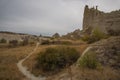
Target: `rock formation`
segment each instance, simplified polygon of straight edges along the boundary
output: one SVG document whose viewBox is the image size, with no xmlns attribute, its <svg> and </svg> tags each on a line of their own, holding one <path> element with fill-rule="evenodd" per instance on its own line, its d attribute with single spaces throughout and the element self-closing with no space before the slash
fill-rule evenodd
<svg viewBox="0 0 120 80">
<path fill-rule="evenodd" d="M 105 33 L 107 33 L 107 29 L 111 29 L 118 32 L 120 31 L 120 10 L 109 12 L 111 13 L 105 13 L 101 11 L 100 12 L 97 8 L 97 5 L 96 8 L 92 7 L 94 8 L 89 8 L 86 4 L 84 11 L 83 26 L 83 30 L 84 32 L 88 29 L 94 30 L 92 29 L 97 28 Z"/>
<path fill-rule="evenodd" d="M 110 37 L 110 38 L 99 41 L 93 44 L 92 43 L 93 48 L 92 51 L 95 51 L 97 55 L 97 58 L 100 63 L 105 66 L 108 65 L 106 66 L 110 66 L 116 69 L 120 69 L 120 36 L 113 36 L 115 37 Z"/>
<path fill-rule="evenodd" d="M 81 33 L 82 33 L 80 29 L 77 29 L 72 32 L 68 33 L 67 34 L 62 36 L 63 38 L 72 39 L 77 39 L 81 38 Z"/>
</svg>

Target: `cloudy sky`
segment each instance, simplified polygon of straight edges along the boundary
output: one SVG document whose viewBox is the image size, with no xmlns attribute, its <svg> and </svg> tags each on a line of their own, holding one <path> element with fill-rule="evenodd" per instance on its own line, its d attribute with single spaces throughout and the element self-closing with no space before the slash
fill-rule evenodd
<svg viewBox="0 0 120 80">
<path fill-rule="evenodd" d="M 57 32 L 61 34 L 65 34 L 79 28 L 80 29 L 82 29 L 82 23 L 83 17 L 84 7 L 86 4 L 90 6 L 90 7 L 98 5 L 99 10 L 106 11 L 104 12 L 109 12 L 113 10 L 117 10 L 120 9 L 120 0 L 0 0 L 0 31 L 8 31 L 25 33 L 34 34 L 52 35 L 53 33 Z"/>
</svg>

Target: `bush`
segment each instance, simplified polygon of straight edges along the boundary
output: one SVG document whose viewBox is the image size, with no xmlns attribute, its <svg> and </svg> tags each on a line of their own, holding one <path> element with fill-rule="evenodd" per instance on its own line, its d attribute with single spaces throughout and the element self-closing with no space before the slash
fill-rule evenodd
<svg viewBox="0 0 120 80">
<path fill-rule="evenodd" d="M 94 29 L 92 33 L 90 34 L 92 35 L 85 35 L 82 39 L 83 41 L 87 41 L 87 43 L 92 43 L 100 40 L 108 37 L 105 33 L 101 32 L 100 30 L 96 28 L 97 29 Z"/>
<path fill-rule="evenodd" d="M 50 41 L 48 40 L 42 40 L 41 43 L 41 45 L 49 45 L 50 43 Z"/>
<path fill-rule="evenodd" d="M 9 47 L 14 47 L 18 46 L 18 41 L 16 40 L 11 40 L 10 42 L 9 40 L 9 45 L 10 43 Z"/>
<path fill-rule="evenodd" d="M 95 53 L 91 51 L 91 52 L 85 54 L 79 61 L 79 63 L 80 67 L 85 68 L 96 69 L 98 65 L 98 63 L 97 58 Z"/>
<path fill-rule="evenodd" d="M 8 41 L 6 39 L 2 38 L 0 41 L 0 43 L 6 43 Z"/>
<path fill-rule="evenodd" d="M 56 47 L 54 48 L 47 48 L 44 52 L 40 52 L 37 58 L 37 68 L 39 68 L 44 71 L 57 71 L 61 69 L 62 68 L 66 67 L 67 64 L 68 66 L 72 64 L 78 59 L 79 55 L 79 54 L 74 48 L 64 47 Z"/>
</svg>

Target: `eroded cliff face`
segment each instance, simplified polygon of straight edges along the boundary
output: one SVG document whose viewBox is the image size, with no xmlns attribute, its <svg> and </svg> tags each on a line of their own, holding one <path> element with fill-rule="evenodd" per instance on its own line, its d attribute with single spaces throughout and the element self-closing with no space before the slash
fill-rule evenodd
<svg viewBox="0 0 120 80">
<path fill-rule="evenodd" d="M 115 31 L 120 31 L 120 10 L 116 11 L 113 11 L 109 13 L 105 13 L 101 11 L 100 12 L 97 8 L 97 5 L 96 8 L 92 7 L 94 8 L 89 8 L 86 4 L 84 12 L 83 25 L 83 31 L 87 31 L 85 30 L 90 29 L 92 30 L 96 28 L 97 28 L 102 31 L 102 32 L 107 33 L 107 29 L 111 29 Z"/>
</svg>

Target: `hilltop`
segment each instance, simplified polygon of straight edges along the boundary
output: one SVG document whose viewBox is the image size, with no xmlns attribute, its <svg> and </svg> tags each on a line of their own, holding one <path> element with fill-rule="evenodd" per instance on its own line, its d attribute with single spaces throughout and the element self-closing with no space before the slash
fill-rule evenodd
<svg viewBox="0 0 120 80">
<path fill-rule="evenodd" d="M 84 13 L 83 18 L 84 16 L 83 21 L 83 31 L 87 33 L 93 32 L 92 31 L 93 29 L 97 29 L 96 28 L 105 33 L 109 33 L 109 31 L 111 31 L 115 32 L 119 34 L 120 30 L 120 10 L 113 11 L 109 13 L 106 13 L 102 11 L 98 10 L 98 6 L 95 7 L 97 8 L 92 7 L 94 8 L 89 8 L 89 7 L 87 4 L 84 9 Z M 88 31 L 90 32 L 87 32 Z"/>
</svg>

